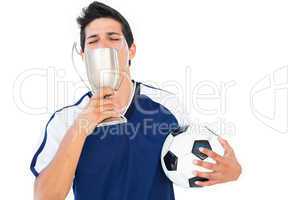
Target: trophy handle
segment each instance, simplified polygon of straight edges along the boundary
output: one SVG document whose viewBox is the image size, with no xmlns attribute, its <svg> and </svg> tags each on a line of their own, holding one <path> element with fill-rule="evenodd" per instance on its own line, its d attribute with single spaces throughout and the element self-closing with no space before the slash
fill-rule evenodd
<svg viewBox="0 0 300 200">
<path fill-rule="evenodd" d="M 71 57 L 72 59 L 72 64 L 73 68 L 80 79 L 83 83 L 87 89 L 93 93 L 94 93 L 92 89 L 89 86 L 84 80 L 82 76 L 81 76 L 77 66 L 75 62 L 74 56 L 75 58 L 75 52 L 79 57 L 80 55 L 80 53 L 78 49 L 77 48 L 77 42 L 74 42 L 73 44 Z"/>
</svg>

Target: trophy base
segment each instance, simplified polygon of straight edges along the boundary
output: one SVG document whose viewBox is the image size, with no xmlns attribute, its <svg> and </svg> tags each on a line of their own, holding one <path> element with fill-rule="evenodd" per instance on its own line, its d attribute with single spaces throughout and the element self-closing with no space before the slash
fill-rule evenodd
<svg viewBox="0 0 300 200">
<path fill-rule="evenodd" d="M 113 125 L 125 123 L 127 122 L 127 119 L 126 118 L 122 116 L 123 117 L 114 117 L 103 120 L 102 122 L 97 125 L 97 127 L 101 127 Z"/>
</svg>

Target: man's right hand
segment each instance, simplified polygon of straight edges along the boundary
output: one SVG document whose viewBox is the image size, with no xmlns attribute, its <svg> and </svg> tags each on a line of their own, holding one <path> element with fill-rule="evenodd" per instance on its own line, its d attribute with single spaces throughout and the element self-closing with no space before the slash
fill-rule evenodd
<svg viewBox="0 0 300 200">
<path fill-rule="evenodd" d="M 120 113 L 116 111 L 115 106 L 112 101 L 111 98 L 106 98 L 104 97 L 110 96 L 114 94 L 114 90 L 112 88 L 108 87 L 102 87 L 96 94 L 92 96 L 88 104 L 87 105 L 79 115 L 77 119 L 76 120 L 78 126 L 79 124 L 79 128 L 83 130 L 86 134 L 87 135 L 91 134 L 93 129 L 95 128 L 97 124 L 101 123 L 104 120 L 108 118 L 115 117 L 120 117 Z"/>
<path fill-rule="evenodd" d="M 98 93 L 97 93 L 91 97 L 88 103 L 78 116 L 72 126 L 67 131 L 63 138 L 55 155 L 51 162 L 41 171 L 35 182 L 34 191 L 34 199 L 65 199 L 70 190 L 75 174 L 77 166 L 86 137 L 92 133 L 97 124 L 110 117 L 119 117 L 120 113 L 116 112 L 111 98 L 103 98 L 114 94 L 114 91 L 110 88 L 101 88 Z"/>
</svg>

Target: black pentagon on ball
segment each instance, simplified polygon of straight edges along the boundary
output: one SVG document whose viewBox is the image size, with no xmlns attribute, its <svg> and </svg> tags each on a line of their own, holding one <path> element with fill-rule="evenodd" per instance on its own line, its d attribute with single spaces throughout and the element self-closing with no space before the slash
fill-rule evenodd
<svg viewBox="0 0 300 200">
<path fill-rule="evenodd" d="M 190 126 L 186 125 L 185 126 L 181 126 L 176 128 L 176 129 L 171 132 L 171 133 L 174 137 L 180 134 L 185 132 L 188 128 Z"/>
<path fill-rule="evenodd" d="M 189 181 L 189 186 L 192 187 L 202 187 L 194 183 L 197 181 L 204 182 L 209 180 L 209 179 L 201 177 L 194 177 L 192 178 L 191 178 L 187 181 Z"/>
<path fill-rule="evenodd" d="M 168 151 L 166 155 L 165 155 L 163 159 L 164 159 L 164 161 L 166 168 L 170 171 L 176 171 L 177 169 L 177 164 L 178 160 L 177 156 L 170 151 Z"/>
<path fill-rule="evenodd" d="M 205 154 L 199 151 L 200 146 L 201 147 L 211 150 L 213 149 L 211 147 L 208 140 L 197 140 L 193 142 L 195 143 L 194 144 L 192 149 L 192 153 L 196 156 L 202 160 L 206 159 L 208 156 Z"/>
</svg>

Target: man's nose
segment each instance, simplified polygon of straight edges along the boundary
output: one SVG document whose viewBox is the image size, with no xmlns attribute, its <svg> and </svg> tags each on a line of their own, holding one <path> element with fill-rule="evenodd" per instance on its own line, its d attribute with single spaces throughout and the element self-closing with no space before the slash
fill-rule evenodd
<svg viewBox="0 0 300 200">
<path fill-rule="evenodd" d="M 110 44 L 107 40 L 103 39 L 99 39 L 97 42 L 96 47 L 99 48 L 109 48 L 110 46 Z"/>
</svg>

